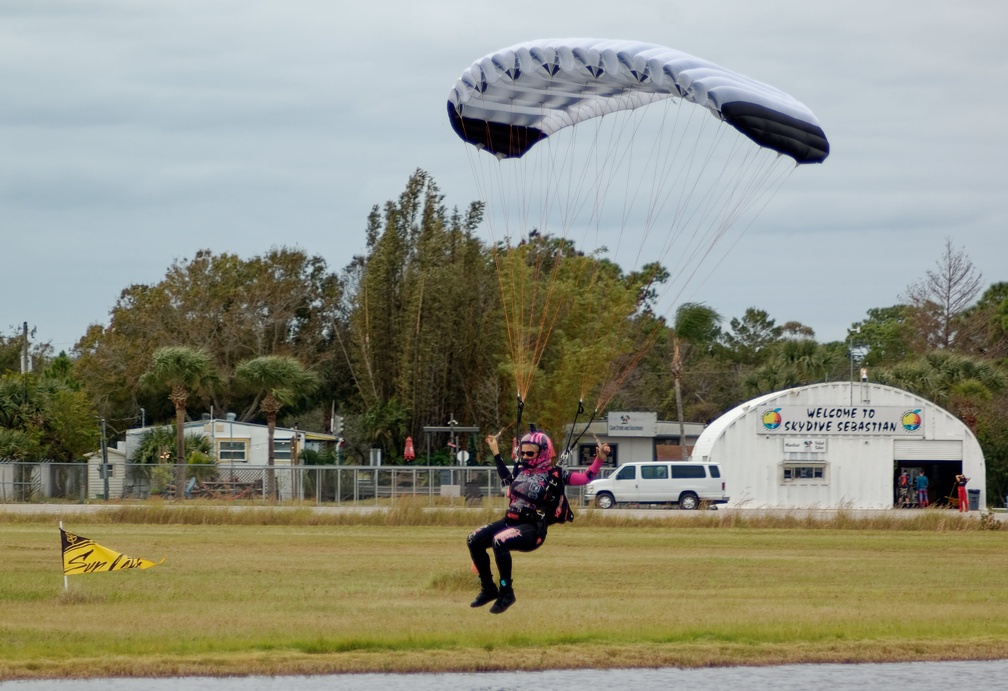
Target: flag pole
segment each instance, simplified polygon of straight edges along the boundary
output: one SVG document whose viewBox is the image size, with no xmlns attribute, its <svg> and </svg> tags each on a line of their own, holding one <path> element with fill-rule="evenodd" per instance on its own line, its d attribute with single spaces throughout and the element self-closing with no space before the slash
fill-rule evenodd
<svg viewBox="0 0 1008 691">
<path fill-rule="evenodd" d="M 64 586 L 65 592 L 68 592 L 68 578 L 64 570 Z M 61 539 L 62 537 L 63 525 L 61 519 L 59 522 L 59 526 L 61 533 Z M 62 538 L 61 540 L 61 564 L 62 562 Z"/>
</svg>

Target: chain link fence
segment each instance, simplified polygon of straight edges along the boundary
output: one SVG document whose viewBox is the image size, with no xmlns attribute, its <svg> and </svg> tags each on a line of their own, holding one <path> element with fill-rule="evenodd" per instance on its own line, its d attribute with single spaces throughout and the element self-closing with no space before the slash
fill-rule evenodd
<svg viewBox="0 0 1008 691">
<path fill-rule="evenodd" d="M 478 504 L 485 498 L 503 497 L 503 489 L 495 468 L 486 466 L 455 467 L 435 466 L 326 466 L 288 465 L 266 466 L 218 463 L 207 465 L 187 464 L 184 495 L 188 500 L 206 500 L 308 503 L 318 505 L 388 505 L 403 497 L 426 499 L 430 504 Z M 168 499 L 175 498 L 175 465 L 126 464 L 72 463 L 0 461 L 0 503 L 14 503 L 110 500 L 141 500 L 159 496 Z M 575 505 L 583 504 L 583 487 L 567 487 L 568 500 Z M 272 497 L 267 494 L 270 487 L 274 488 Z"/>
</svg>

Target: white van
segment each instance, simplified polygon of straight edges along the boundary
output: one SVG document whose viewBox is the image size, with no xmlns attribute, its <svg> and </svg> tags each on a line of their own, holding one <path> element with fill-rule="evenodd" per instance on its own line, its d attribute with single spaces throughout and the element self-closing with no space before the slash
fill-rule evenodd
<svg viewBox="0 0 1008 691">
<path fill-rule="evenodd" d="M 712 504 L 726 503 L 730 499 L 725 493 L 725 486 L 719 466 L 713 463 L 677 462 L 633 462 L 621 465 L 607 478 L 594 480 L 585 487 L 585 501 L 593 501 L 598 508 L 609 509 L 619 503 L 677 503 L 680 509 L 689 510 L 697 509 L 701 503 Z"/>
</svg>

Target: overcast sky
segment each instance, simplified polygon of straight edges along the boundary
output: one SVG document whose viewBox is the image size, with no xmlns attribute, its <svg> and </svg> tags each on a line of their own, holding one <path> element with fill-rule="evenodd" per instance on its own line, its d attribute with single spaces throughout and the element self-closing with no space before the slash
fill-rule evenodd
<svg viewBox="0 0 1008 691">
<path fill-rule="evenodd" d="M 411 172 L 421 167 L 436 179 L 450 207 L 478 198 L 463 146 L 449 126 L 445 103 L 454 81 L 474 60 L 494 50 L 531 39 L 570 36 L 633 39 L 677 48 L 779 87 L 811 107 L 831 142 L 831 154 L 823 165 L 799 167 L 709 279 L 691 296 L 731 319 L 754 305 L 781 323 L 795 319 L 812 327 L 820 341 L 844 339 L 848 325 L 865 317 L 868 308 L 895 305 L 907 286 L 935 267 L 947 237 L 968 253 L 988 284 L 1008 280 L 1008 126 L 1008 4 L 984 1 L 866 0 L 826 3 L 791 0 L 636 0 L 539 3 L 534 6 L 452 0 L 389 0 L 370 4 L 319 0 L 1 0 L 0 5 L 0 328 L 9 333 L 25 321 L 58 350 L 72 348 L 90 323 L 107 323 L 110 309 L 125 286 L 160 281 L 173 259 L 190 259 L 200 247 L 254 257 L 283 244 L 321 255 L 337 271 L 364 250 L 364 229 L 369 208 L 400 195 Z"/>
</svg>

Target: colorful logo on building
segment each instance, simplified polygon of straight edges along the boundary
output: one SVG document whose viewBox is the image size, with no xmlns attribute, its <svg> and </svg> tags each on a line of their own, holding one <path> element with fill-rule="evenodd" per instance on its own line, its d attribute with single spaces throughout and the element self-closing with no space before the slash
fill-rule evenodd
<svg viewBox="0 0 1008 691">
<path fill-rule="evenodd" d="M 769 430 L 776 430 L 781 425 L 782 419 L 780 413 L 779 415 L 780 408 L 769 410 L 763 413 L 762 418 L 762 423 L 765 428 Z"/>
<path fill-rule="evenodd" d="M 920 409 L 906 411 L 904 412 L 901 419 L 902 425 L 905 431 L 910 432 L 914 432 L 918 430 L 922 421 L 920 414 Z"/>
</svg>

